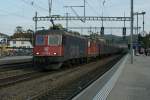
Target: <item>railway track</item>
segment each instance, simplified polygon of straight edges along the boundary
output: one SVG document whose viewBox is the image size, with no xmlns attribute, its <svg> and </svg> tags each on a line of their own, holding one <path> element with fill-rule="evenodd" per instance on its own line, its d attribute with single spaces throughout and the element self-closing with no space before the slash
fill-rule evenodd
<svg viewBox="0 0 150 100">
<path fill-rule="evenodd" d="M 102 65 L 101 69 L 97 68 L 87 73 L 82 76 L 81 76 L 77 79 L 69 83 L 64 85 L 64 86 L 57 88 L 54 89 L 49 91 L 48 93 L 45 93 L 45 95 L 41 94 L 40 96 L 36 96 L 32 99 L 35 100 L 43 100 L 43 98 L 47 100 L 70 100 L 83 90 L 87 87 L 92 83 L 95 81 L 111 68 L 112 68 L 112 66 L 118 62 L 118 59 L 119 61 L 122 57 L 122 55 L 116 57 L 115 58 L 110 60 L 109 63 L 104 64 L 106 65 Z"/>
<path fill-rule="evenodd" d="M 4 64 L 0 65 L 0 72 L 10 71 L 11 70 L 24 69 L 33 67 L 32 62 L 32 61 L 28 62 L 17 63 L 9 64 Z"/>
<path fill-rule="evenodd" d="M 5 69 L 1 68 L 0 75 L 0 89 L 3 88 L 14 85 L 14 84 L 23 82 L 36 79 L 37 78 L 43 77 L 49 75 L 50 75 L 61 72 L 68 70 L 68 68 L 63 68 L 59 70 L 55 71 L 52 71 L 44 72 L 34 68 L 30 68 L 33 66 L 24 67 L 27 66 L 27 65 L 24 65 L 26 63 L 23 64 L 19 64 L 5 67 L 3 68 Z M 19 65 L 23 65 L 25 66 L 19 67 L 19 66 Z M 19 70 L 21 74 L 18 74 L 18 72 Z M 56 77 L 62 76 L 58 74 L 58 76 Z M 69 70 L 68 73 L 71 73 Z M 4 76 L 6 77 L 1 77 Z M 11 73 L 12 72 L 14 73 Z"/>
<path fill-rule="evenodd" d="M 0 88 L 3 88 L 7 86 L 12 85 L 16 83 L 17 83 L 27 80 L 31 79 L 33 77 L 38 77 L 36 76 L 43 74 L 38 72 L 40 71 L 35 69 L 34 69 L 32 65 L 32 62 L 22 62 L 24 63 L 20 63 L 8 64 L 0 65 Z"/>
<path fill-rule="evenodd" d="M 31 78 L 36 77 L 37 77 L 37 72 L 32 72 L 34 73 L 29 73 L 17 76 L 8 77 L 6 78 L 0 79 L 0 88 L 3 88 L 7 86 L 12 85 L 16 83 L 20 82 L 31 79 Z M 41 75 L 43 74 L 39 74 L 38 72 L 38 76 Z"/>
<path fill-rule="evenodd" d="M 43 72 L 39 71 L 41 70 L 34 69 L 34 71 L 28 71 L 23 74 L 23 73 L 20 75 L 14 75 L 4 78 L 0 78 L 0 90 L 1 88 L 5 88 L 5 87 L 14 85 L 14 84 L 23 82 L 36 79 L 37 78 L 39 78 L 50 75 L 57 74 L 55 77 L 56 78 L 61 76 L 63 74 L 58 74 L 64 71 L 66 71 L 68 72 L 64 73 L 67 75 L 68 73 L 72 73 L 73 71 L 74 70 L 68 71 L 66 70 L 69 70 L 67 68 L 63 68 L 63 69 L 57 71 Z M 52 78 L 51 80 L 53 80 Z"/>
<path fill-rule="evenodd" d="M 16 92 L 16 95 L 14 98 L 15 99 L 20 99 L 24 100 L 28 99 L 33 100 L 43 100 L 43 98 L 47 99 L 48 100 L 69 100 L 85 88 L 97 79 L 112 67 L 122 56 L 117 56 L 113 57 L 109 57 L 100 61 L 100 63 L 93 62 L 89 64 L 82 65 L 77 67 L 75 67 L 68 69 L 64 68 L 60 70 L 57 71 L 43 72 L 36 71 L 32 73 L 26 73 L 26 74 L 9 77 L 2 79 L 0 79 L 0 96 L 4 97 L 5 93 L 10 95 L 5 96 L 8 98 L 6 99 L 12 98 L 11 93 L 13 96 Z M 97 67 L 91 66 L 95 64 L 96 64 Z M 20 88 L 21 89 L 19 91 L 18 88 Z M 22 87 L 27 87 L 25 88 L 21 88 Z M 0 98 L 0 99 L 4 99 L 2 98 Z M 85 67 L 80 67 L 83 66 Z M 17 95 L 18 94 L 19 92 L 19 95 Z"/>
</svg>

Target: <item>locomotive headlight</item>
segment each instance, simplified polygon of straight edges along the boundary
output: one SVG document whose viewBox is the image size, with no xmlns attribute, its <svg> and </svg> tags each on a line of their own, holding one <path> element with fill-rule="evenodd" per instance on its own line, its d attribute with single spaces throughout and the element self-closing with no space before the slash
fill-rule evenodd
<svg viewBox="0 0 150 100">
<path fill-rule="evenodd" d="M 36 55 L 39 55 L 39 52 L 37 52 Z"/>
<path fill-rule="evenodd" d="M 55 56 L 57 53 L 54 53 Z"/>
</svg>

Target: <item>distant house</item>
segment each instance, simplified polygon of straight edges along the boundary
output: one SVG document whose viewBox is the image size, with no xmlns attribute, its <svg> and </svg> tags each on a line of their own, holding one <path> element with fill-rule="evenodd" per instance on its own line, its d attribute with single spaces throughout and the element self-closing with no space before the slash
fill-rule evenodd
<svg viewBox="0 0 150 100">
<path fill-rule="evenodd" d="M 33 48 L 32 44 L 31 43 L 30 39 L 26 38 L 15 38 L 17 39 L 13 39 L 9 40 L 9 47 L 23 48 Z"/>
<path fill-rule="evenodd" d="M 9 36 L 5 34 L 1 33 L 0 34 L 0 44 L 2 45 L 3 44 L 7 44 L 8 42 L 8 40 Z"/>
</svg>

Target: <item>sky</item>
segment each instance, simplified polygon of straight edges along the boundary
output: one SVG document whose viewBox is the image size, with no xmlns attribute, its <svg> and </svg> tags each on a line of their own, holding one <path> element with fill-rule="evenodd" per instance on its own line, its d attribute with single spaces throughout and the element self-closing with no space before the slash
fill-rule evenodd
<svg viewBox="0 0 150 100">
<path fill-rule="evenodd" d="M 33 18 L 35 15 L 36 10 L 38 12 L 38 16 L 48 16 L 49 12 L 48 11 L 48 0 L 1 0 L 0 5 L 0 32 L 6 34 L 11 35 L 14 33 L 16 26 L 22 26 L 24 30 L 30 29 L 34 30 L 34 23 Z M 102 16 L 102 11 L 103 13 L 104 11 L 103 16 L 124 16 L 124 13 L 126 16 L 130 16 L 130 1 L 132 0 L 104 0 L 106 1 L 104 5 L 103 4 L 103 0 L 86 0 L 86 15 L 89 16 Z M 66 6 L 82 6 L 83 4 L 83 0 L 53 0 L 52 15 L 59 15 L 63 16 L 66 12 L 70 15 L 75 16 L 71 9 L 63 7 Z M 146 12 L 145 19 L 145 29 L 148 33 L 150 30 L 150 25 L 149 21 L 150 17 L 150 10 L 149 3 L 150 5 L 150 0 L 134 0 L 134 12 L 140 12 L 144 11 Z M 80 21 L 69 21 L 69 27 L 74 27 L 78 26 L 85 27 L 83 26 L 95 27 L 99 27 L 101 26 L 101 22 L 89 22 L 83 23 Z M 104 27 L 121 27 L 123 26 L 123 22 L 104 22 Z M 105 30 L 106 34 L 110 34 L 119 35 L 123 34 L 121 29 L 119 30 Z M 39 22 L 38 27 L 44 27 L 48 28 L 51 24 L 50 22 Z M 83 8 L 74 8 L 78 15 L 83 16 Z M 77 31 L 82 32 L 82 34 L 88 34 L 88 30 L 74 30 Z M 142 28 L 142 16 L 139 16 L 139 24 Z M 64 25 L 65 28 L 65 22 L 63 21 L 55 21 L 55 23 L 60 23 Z M 125 26 L 130 27 L 130 22 L 127 22 Z M 93 30 L 91 31 L 97 32 L 101 31 L 99 30 Z M 130 34 L 130 30 L 128 30 L 126 34 Z M 136 23 L 136 18 L 135 21 Z"/>
</svg>

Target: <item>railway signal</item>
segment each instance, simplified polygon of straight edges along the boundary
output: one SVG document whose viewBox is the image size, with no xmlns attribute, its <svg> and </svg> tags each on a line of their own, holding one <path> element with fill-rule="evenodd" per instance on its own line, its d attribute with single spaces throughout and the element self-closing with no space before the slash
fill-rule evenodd
<svg viewBox="0 0 150 100">
<path fill-rule="evenodd" d="M 101 27 L 101 31 L 100 34 L 101 32 L 101 36 L 104 36 L 104 27 Z"/>
<path fill-rule="evenodd" d="M 123 27 L 123 38 L 125 41 L 126 33 L 126 27 Z"/>
</svg>

